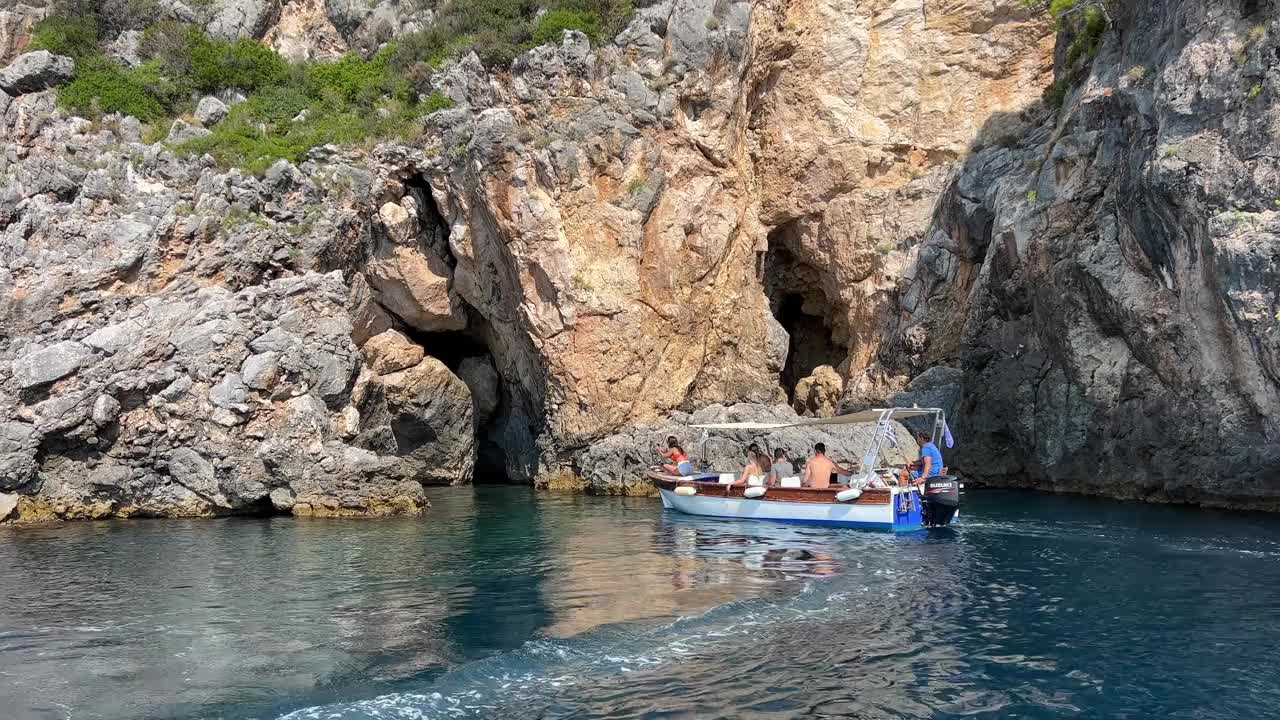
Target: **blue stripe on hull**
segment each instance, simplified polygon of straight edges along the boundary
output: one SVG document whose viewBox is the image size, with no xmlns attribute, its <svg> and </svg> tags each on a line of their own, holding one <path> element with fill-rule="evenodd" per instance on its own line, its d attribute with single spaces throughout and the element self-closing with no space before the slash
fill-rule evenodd
<svg viewBox="0 0 1280 720">
<path fill-rule="evenodd" d="M 908 532 L 923 529 L 923 525 L 919 523 L 898 525 L 887 523 L 813 519 L 794 519 L 755 517 L 743 517 L 699 514 L 695 513 L 687 513 L 675 508 L 666 508 L 672 511 L 692 517 L 702 517 L 723 520 L 757 522 L 773 522 L 806 525 L 820 525 L 864 529 L 891 530 L 895 532 Z"/>
</svg>

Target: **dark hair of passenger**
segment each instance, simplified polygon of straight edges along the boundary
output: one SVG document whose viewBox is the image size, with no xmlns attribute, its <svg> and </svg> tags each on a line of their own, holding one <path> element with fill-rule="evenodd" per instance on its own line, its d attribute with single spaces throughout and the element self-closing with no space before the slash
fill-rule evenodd
<svg viewBox="0 0 1280 720">
<path fill-rule="evenodd" d="M 926 443 L 932 441 L 932 437 L 930 433 L 922 431 L 918 433 L 919 438 L 923 439 Z"/>
<path fill-rule="evenodd" d="M 821 454 L 825 454 L 826 448 L 824 443 L 819 442 L 814 445 L 814 449 L 816 453 Z"/>
<path fill-rule="evenodd" d="M 784 459 L 786 456 L 786 450 L 782 448 L 776 448 L 774 454 L 775 459 Z"/>
<path fill-rule="evenodd" d="M 677 437 L 673 435 L 667 437 L 667 443 L 669 448 L 680 448 L 679 443 Z"/>
</svg>

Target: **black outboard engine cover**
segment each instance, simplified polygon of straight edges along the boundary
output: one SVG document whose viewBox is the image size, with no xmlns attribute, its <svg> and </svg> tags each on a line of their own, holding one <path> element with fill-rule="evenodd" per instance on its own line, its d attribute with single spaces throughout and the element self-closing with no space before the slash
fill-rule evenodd
<svg viewBox="0 0 1280 720">
<path fill-rule="evenodd" d="M 922 502 L 923 522 L 924 526 L 937 527 L 948 525 L 953 518 L 959 506 L 959 478 L 955 476 L 936 476 L 925 479 L 922 491 Z"/>
</svg>

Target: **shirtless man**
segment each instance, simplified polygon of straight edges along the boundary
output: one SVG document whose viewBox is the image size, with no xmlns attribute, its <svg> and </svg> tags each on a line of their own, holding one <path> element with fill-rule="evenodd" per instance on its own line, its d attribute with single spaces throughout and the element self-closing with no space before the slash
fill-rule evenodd
<svg viewBox="0 0 1280 720">
<path fill-rule="evenodd" d="M 852 471 L 838 465 L 828 458 L 825 454 L 826 449 L 824 443 L 816 443 L 814 447 L 814 456 L 807 462 L 805 467 L 804 486 L 821 489 L 829 488 L 831 475 L 835 473 L 843 475 L 852 475 Z"/>
</svg>

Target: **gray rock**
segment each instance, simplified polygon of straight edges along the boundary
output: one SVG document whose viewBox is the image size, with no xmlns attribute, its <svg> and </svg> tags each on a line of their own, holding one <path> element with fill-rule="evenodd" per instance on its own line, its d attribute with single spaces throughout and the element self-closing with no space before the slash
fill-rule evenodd
<svg viewBox="0 0 1280 720">
<path fill-rule="evenodd" d="M 486 423 L 497 409 L 501 398 L 500 379 L 490 360 L 484 357 L 467 357 L 459 364 L 457 373 L 470 390 L 477 422 Z"/>
<path fill-rule="evenodd" d="M 50 383 L 76 372 L 90 359 L 92 352 L 80 342 L 66 341 L 28 354 L 14 361 L 12 365 L 13 375 L 20 388 L 27 389 Z"/>
<path fill-rule="evenodd" d="M 168 468 L 170 476 L 177 482 L 205 499 L 214 499 L 219 492 L 213 465 L 194 449 L 187 447 L 181 447 L 170 452 L 168 458 Z"/>
<path fill-rule="evenodd" d="M 93 332 L 82 341 L 85 345 L 102 351 L 108 354 L 115 354 L 136 345 L 140 340 L 145 329 L 141 324 L 133 320 L 128 320 L 110 325 Z"/>
<path fill-rule="evenodd" d="M 232 372 L 227 374 L 215 385 L 209 390 L 209 399 L 215 406 L 227 409 L 238 410 L 244 413 L 248 411 L 247 401 L 249 397 L 249 391 L 239 373 Z"/>
<path fill-rule="evenodd" d="M 11 95 L 18 95 L 37 92 L 53 87 L 70 79 L 74 73 L 75 65 L 73 58 L 55 55 L 47 51 L 41 50 L 17 56 L 7 67 L 0 71 L 0 89 Z"/>
<path fill-rule="evenodd" d="M 0 522 L 7 520 L 17 509 L 19 498 L 18 494 L 12 494 L 0 493 Z"/>
<path fill-rule="evenodd" d="M 280 14 L 281 0 L 209 0 L 205 8 L 207 20 L 204 24 L 206 31 L 212 36 L 224 39 L 259 38 Z"/>
<path fill-rule="evenodd" d="M 135 67 L 143 63 L 140 54 L 140 44 L 144 33 L 138 30 L 129 30 L 122 33 L 107 46 L 107 55 L 129 67 Z"/>
<path fill-rule="evenodd" d="M 213 132 L 205 128 L 194 126 L 180 119 L 177 119 L 172 122 L 166 141 L 172 143 L 178 143 L 209 136 Z"/>
<path fill-rule="evenodd" d="M 182 375 L 173 381 L 166 387 L 160 391 L 159 396 L 168 401 L 173 402 L 178 400 L 188 393 L 193 384 L 193 380 L 187 375 Z"/>
<path fill-rule="evenodd" d="M 280 379 L 280 365 L 278 353 L 270 351 L 249 356 L 242 365 L 240 374 L 246 386 L 255 390 L 270 391 L 275 388 Z"/>
<path fill-rule="evenodd" d="M 194 112 L 196 119 L 205 127 L 218 123 L 226 117 L 229 112 L 227 105 L 217 98 L 212 96 L 206 96 L 199 101 Z"/>
<path fill-rule="evenodd" d="M 91 418 L 95 425 L 99 427 L 105 427 L 114 422 L 119 415 L 121 409 L 121 405 L 115 398 L 108 395 L 100 395 L 94 402 L 91 414 Z"/>
</svg>

